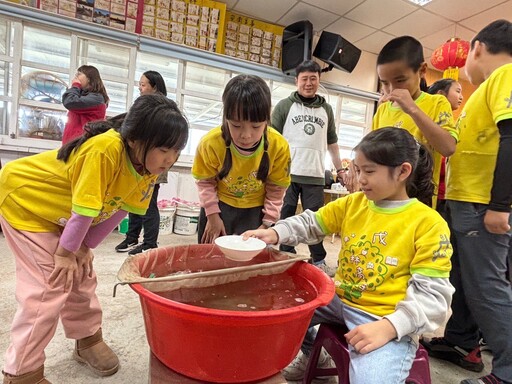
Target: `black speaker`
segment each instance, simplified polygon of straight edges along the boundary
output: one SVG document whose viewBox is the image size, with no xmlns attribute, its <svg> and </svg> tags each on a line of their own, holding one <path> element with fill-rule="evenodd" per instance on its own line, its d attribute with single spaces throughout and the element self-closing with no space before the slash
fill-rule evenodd
<svg viewBox="0 0 512 384">
<path fill-rule="evenodd" d="M 311 59 L 312 45 L 313 25 L 307 20 L 297 22 L 285 27 L 283 34 L 282 57 L 282 71 L 287 75 L 295 75 L 295 68 L 304 61 Z"/>
<path fill-rule="evenodd" d="M 349 72 L 352 72 L 359 60 L 362 51 L 339 35 L 334 33 L 323 31 L 320 37 L 313 53 L 313 56 L 329 64 L 330 69 L 335 68 Z"/>
</svg>

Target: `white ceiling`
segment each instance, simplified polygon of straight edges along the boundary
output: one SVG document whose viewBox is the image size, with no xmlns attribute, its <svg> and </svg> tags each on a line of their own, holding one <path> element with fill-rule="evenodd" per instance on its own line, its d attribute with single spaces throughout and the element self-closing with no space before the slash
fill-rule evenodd
<svg viewBox="0 0 512 384">
<path fill-rule="evenodd" d="M 311 20 L 316 36 L 323 30 L 339 34 L 362 50 L 375 54 L 393 37 L 404 35 L 410 35 L 420 40 L 424 48 L 427 63 L 433 50 L 452 37 L 459 37 L 469 41 L 479 30 L 492 21 L 501 18 L 512 20 L 512 0 L 435 0 L 423 7 L 418 6 L 405 0 L 220 0 L 226 3 L 229 10 L 247 15 L 257 19 L 285 26 L 301 20 Z"/>
</svg>

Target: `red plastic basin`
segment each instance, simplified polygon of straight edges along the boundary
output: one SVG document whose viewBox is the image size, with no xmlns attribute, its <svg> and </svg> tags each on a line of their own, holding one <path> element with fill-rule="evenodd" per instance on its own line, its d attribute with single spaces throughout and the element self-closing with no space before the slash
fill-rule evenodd
<svg viewBox="0 0 512 384">
<path fill-rule="evenodd" d="M 146 289 L 139 284 L 131 284 L 132 289 L 139 294 L 145 324 L 147 339 L 151 350 L 159 360 L 174 371 L 198 380 L 221 383 L 246 382 L 260 380 L 275 374 L 288 365 L 297 354 L 315 309 L 330 302 L 334 295 L 334 283 L 328 276 L 317 268 L 304 262 L 297 262 L 285 272 L 295 276 L 311 286 L 311 291 L 317 293 L 316 298 L 302 305 L 281 310 L 251 312 L 229 311 L 198 307 L 168 300 Z"/>
</svg>

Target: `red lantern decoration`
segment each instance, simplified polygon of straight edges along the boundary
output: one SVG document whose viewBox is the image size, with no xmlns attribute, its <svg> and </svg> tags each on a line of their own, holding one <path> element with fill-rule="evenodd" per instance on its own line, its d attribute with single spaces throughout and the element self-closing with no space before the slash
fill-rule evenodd
<svg viewBox="0 0 512 384">
<path fill-rule="evenodd" d="M 431 57 L 431 64 L 437 69 L 444 71 L 443 78 L 452 78 L 458 81 L 458 76 L 459 68 L 464 67 L 469 51 L 470 43 L 459 38 L 452 38 L 434 51 Z"/>
</svg>

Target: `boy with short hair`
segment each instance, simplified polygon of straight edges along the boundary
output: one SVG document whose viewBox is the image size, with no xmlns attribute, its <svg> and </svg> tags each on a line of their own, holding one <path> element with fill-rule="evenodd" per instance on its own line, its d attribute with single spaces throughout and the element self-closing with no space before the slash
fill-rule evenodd
<svg viewBox="0 0 512 384">
<path fill-rule="evenodd" d="M 471 83 L 479 86 L 468 100 L 459 118 L 460 140 L 456 152 L 448 161 L 446 198 L 452 221 L 452 227 L 460 255 L 461 277 L 468 305 L 489 346 L 493 352 L 493 366 L 490 374 L 480 378 L 463 380 L 460 384 L 512 384 L 512 287 L 507 275 L 507 260 L 512 257 L 511 207 L 512 203 L 512 178 L 509 173 L 512 162 L 512 23 L 507 20 L 497 20 L 485 27 L 472 39 L 465 70 Z"/>
</svg>

